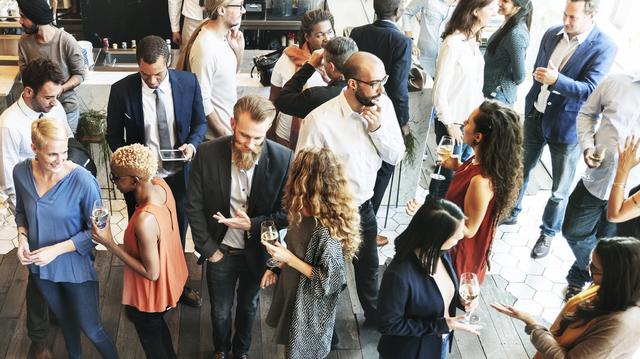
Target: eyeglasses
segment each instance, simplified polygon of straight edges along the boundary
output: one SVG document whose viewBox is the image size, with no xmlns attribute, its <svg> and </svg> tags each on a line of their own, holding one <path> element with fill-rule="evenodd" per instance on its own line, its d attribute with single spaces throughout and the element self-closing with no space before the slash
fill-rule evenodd
<svg viewBox="0 0 640 359">
<path fill-rule="evenodd" d="M 242 3 L 238 4 L 231 4 L 224 7 L 231 7 L 244 8 L 245 6 L 243 1 Z"/>
<path fill-rule="evenodd" d="M 136 176 L 129 176 L 131 175 L 125 176 L 118 176 L 111 172 L 110 174 L 110 178 L 111 182 L 115 184 L 118 181 L 122 178 L 129 177 L 136 178 Z"/>
<path fill-rule="evenodd" d="M 353 78 L 355 81 L 369 85 L 373 90 L 377 89 L 381 86 L 385 85 L 388 80 L 389 76 L 390 75 L 386 75 L 380 80 L 376 80 L 368 82 L 355 78 Z"/>
</svg>

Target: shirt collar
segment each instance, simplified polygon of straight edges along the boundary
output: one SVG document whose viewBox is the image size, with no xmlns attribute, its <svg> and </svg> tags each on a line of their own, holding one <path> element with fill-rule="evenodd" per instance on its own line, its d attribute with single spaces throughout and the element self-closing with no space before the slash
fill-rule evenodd
<svg viewBox="0 0 640 359">
<path fill-rule="evenodd" d="M 170 81 L 169 76 L 170 78 L 169 70 L 167 70 L 167 74 L 159 86 L 158 89 L 160 89 L 162 93 L 167 94 L 170 89 Z M 141 78 L 142 87 L 142 91 L 148 94 L 153 94 L 153 93 L 155 89 L 151 89 Z"/>
<path fill-rule="evenodd" d="M 595 26 L 595 24 L 591 24 L 593 25 L 586 31 L 574 37 L 577 39 L 578 44 L 581 44 L 586 40 L 593 30 Z M 563 26 L 557 34 L 558 35 L 566 36 L 568 40 L 568 33 L 567 35 L 565 31 Z"/>
<path fill-rule="evenodd" d="M 342 91 L 338 101 L 342 115 L 345 117 L 352 115 L 355 115 L 360 116 L 360 114 L 354 111 L 353 110 L 349 104 L 347 100 L 346 95 L 347 88 L 346 88 L 342 90 Z"/>
<path fill-rule="evenodd" d="M 24 114 L 24 115 L 30 119 L 38 119 L 40 116 L 40 114 L 44 114 L 44 112 L 37 112 L 30 108 L 26 103 L 23 98 L 22 93 L 18 101 L 18 105 L 21 110 Z"/>
</svg>

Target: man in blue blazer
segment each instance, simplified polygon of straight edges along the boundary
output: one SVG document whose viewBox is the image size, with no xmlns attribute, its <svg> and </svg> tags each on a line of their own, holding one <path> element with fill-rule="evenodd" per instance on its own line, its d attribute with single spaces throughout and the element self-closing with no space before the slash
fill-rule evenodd
<svg viewBox="0 0 640 359">
<path fill-rule="evenodd" d="M 584 102 L 611 68 L 618 48 L 609 37 L 600 30 L 593 20 L 599 0 L 568 0 L 564 9 L 564 25 L 551 27 L 542 38 L 538 55 L 534 67 L 534 83 L 526 98 L 524 132 L 524 180 L 518 201 L 509 218 L 501 223 L 506 224 L 514 224 L 521 209 L 521 204 L 530 174 L 540 158 L 544 146 L 548 144 L 551 155 L 553 180 L 552 194 L 547 203 L 543 215 L 540 235 L 531 252 L 531 258 L 541 258 L 548 254 L 553 237 L 560 231 L 571 185 L 574 177 L 580 150 L 576 132 L 576 116 Z"/>
<path fill-rule="evenodd" d="M 203 139 L 206 131 L 206 125 L 200 88 L 196 77 L 191 73 L 168 69 L 170 54 L 165 41 L 157 36 L 147 36 L 140 41 L 136 53 L 139 69 L 138 73 L 132 74 L 113 84 L 110 93 L 107 114 L 107 139 L 111 150 L 134 143 L 140 143 L 148 146 L 158 154 L 159 166 L 157 175 L 165 180 L 173 192 L 182 244 L 184 249 L 188 221 L 184 208 L 190 166 L 190 162 Z M 187 162 L 172 162 L 160 161 L 159 150 L 167 148 L 182 150 Z M 132 195 L 125 194 L 129 215 L 133 214 L 135 203 Z M 183 301 L 187 304 L 197 304 L 198 300 L 192 303 L 188 299 Z"/>
</svg>

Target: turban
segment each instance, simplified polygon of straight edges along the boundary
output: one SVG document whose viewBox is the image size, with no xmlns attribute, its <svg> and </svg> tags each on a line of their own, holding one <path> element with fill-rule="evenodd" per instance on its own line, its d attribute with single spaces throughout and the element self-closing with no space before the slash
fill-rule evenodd
<svg viewBox="0 0 640 359">
<path fill-rule="evenodd" d="M 52 10 L 49 6 L 46 0 L 18 0 L 18 3 L 20 10 L 24 15 L 27 18 L 33 22 L 38 25 L 47 25 L 53 23 L 53 17 Z"/>
</svg>

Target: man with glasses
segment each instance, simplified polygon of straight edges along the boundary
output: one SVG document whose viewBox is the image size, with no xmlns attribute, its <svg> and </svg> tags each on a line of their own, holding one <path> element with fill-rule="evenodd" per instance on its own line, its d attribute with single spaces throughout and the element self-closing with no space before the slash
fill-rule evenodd
<svg viewBox="0 0 640 359">
<path fill-rule="evenodd" d="M 232 133 L 230 121 L 232 114 L 233 107 L 237 100 L 237 89 L 236 74 L 241 64 L 244 51 L 244 35 L 239 31 L 242 15 L 246 12 L 243 0 L 205 0 L 205 11 L 208 15 L 208 19 L 195 31 L 183 54 L 184 61 L 179 61 L 184 70 L 193 72 L 198 78 L 203 98 L 204 111 L 209 129 L 207 135 L 208 139 L 229 135 Z"/>
<path fill-rule="evenodd" d="M 365 316 L 365 326 L 375 327 L 378 290 L 378 256 L 376 243 L 377 223 L 371 202 L 375 181 L 375 176 L 383 161 L 396 166 L 404 156 L 405 148 L 400 128 L 390 99 L 384 93 L 384 85 L 389 78 L 381 60 L 374 55 L 364 52 L 356 52 L 345 63 L 343 72 L 348 84 L 340 95 L 328 101 L 311 112 L 304 120 L 296 150 L 308 147 L 329 148 L 344 162 L 346 174 L 351 184 L 352 193 L 360 212 L 361 220 L 362 242 L 359 252 L 353 261 L 354 265 L 357 291 Z"/>
<path fill-rule="evenodd" d="M 191 160 L 204 137 L 206 130 L 201 94 L 197 79 L 194 75 L 186 72 L 169 69 L 170 55 L 166 42 L 158 36 L 147 36 L 140 41 L 136 51 L 139 72 L 132 74 L 113 84 L 110 93 L 107 114 L 107 140 L 112 151 L 129 144 L 140 143 L 149 146 L 158 156 L 158 176 L 164 178 L 174 194 L 181 241 L 184 249 L 188 224 L 184 207 Z M 186 287 L 180 302 L 193 306 L 201 306 L 200 294 Z M 184 161 L 161 161 L 160 150 L 176 150 L 180 150 L 184 156 Z M 125 197 L 130 217 L 135 209 L 135 200 L 130 192 Z"/>
<path fill-rule="evenodd" d="M 408 123 L 409 119 L 408 83 L 408 77 L 411 66 L 412 41 L 397 27 L 396 22 L 402 14 L 402 0 L 374 0 L 373 4 L 377 19 L 374 23 L 354 28 L 350 35 L 355 41 L 360 51 L 370 52 L 382 60 L 386 71 L 389 76 L 389 80 L 385 85 L 386 92 L 394 106 L 396 117 L 404 135 L 409 135 Z M 395 168 L 392 164 L 384 162 L 378 172 L 373 194 L 371 201 L 376 214 Z M 377 238 L 378 245 L 385 245 L 389 240 L 385 237 L 381 236 Z"/>
</svg>

